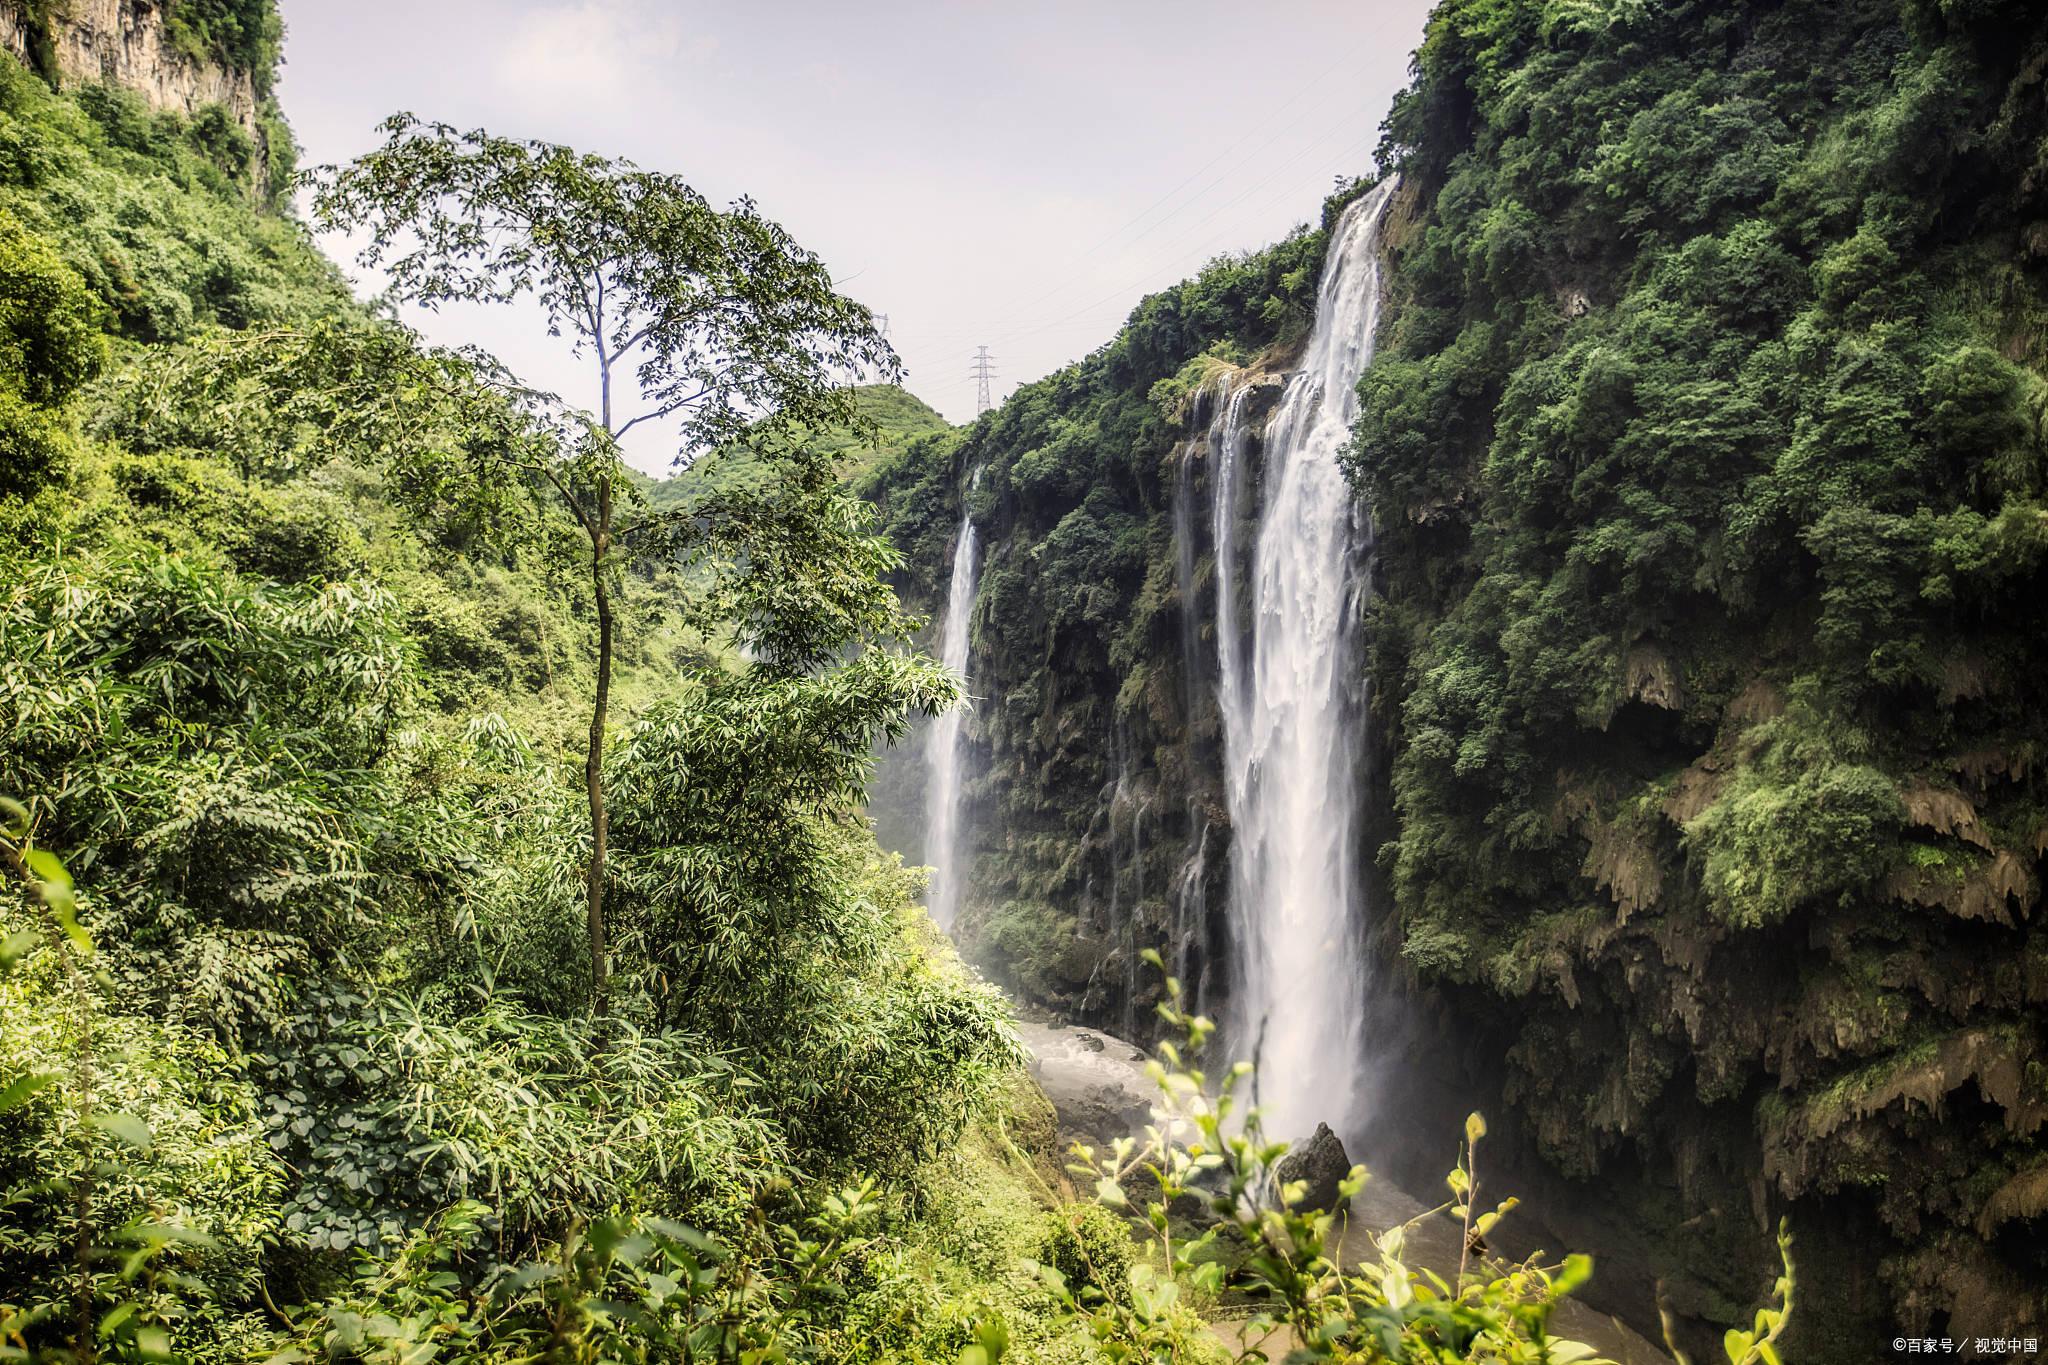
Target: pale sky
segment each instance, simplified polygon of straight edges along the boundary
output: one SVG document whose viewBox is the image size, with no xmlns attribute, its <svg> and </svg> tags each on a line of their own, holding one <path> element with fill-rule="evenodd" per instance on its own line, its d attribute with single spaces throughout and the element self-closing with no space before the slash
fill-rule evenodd
<svg viewBox="0 0 2048 1365">
<path fill-rule="evenodd" d="M 1314 216 L 1337 176 L 1368 173 L 1383 119 L 1421 36 L 1428 0 L 1313 0 L 970 4 L 594 0 L 280 0 L 289 35 L 279 94 L 311 165 L 347 159 L 376 146 L 375 122 L 399 108 L 465 128 L 562 143 L 682 176 L 717 204 L 745 193 L 827 263 L 845 291 L 889 318 L 889 336 L 910 369 L 906 386 L 957 423 L 975 415 L 974 349 L 986 344 L 997 368 L 996 398 L 1107 343 L 1140 297 L 1190 275 L 1216 254 L 1260 247 Z M 414 317 L 435 341 L 483 343 L 529 381 L 588 403 L 584 369 L 524 311 L 500 309 Z M 636 464 L 662 473 L 673 453 L 659 438 L 629 450 Z"/>
</svg>

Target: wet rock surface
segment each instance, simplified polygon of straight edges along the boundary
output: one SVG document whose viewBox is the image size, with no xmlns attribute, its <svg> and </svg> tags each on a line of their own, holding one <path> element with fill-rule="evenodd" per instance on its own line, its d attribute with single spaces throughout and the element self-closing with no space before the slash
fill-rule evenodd
<svg viewBox="0 0 2048 1365">
<path fill-rule="evenodd" d="M 1101 1149 L 1118 1137 L 1139 1135 L 1151 1119 L 1151 1109 L 1159 1090 L 1144 1069 L 1144 1054 L 1125 1041 L 1095 1030 L 1022 1021 L 1016 1026 L 1031 1056 L 1030 1070 L 1057 1112 L 1061 1150 L 1076 1140 Z"/>
<path fill-rule="evenodd" d="M 1327 1124 L 1319 1123 L 1313 1135 L 1305 1141 L 1296 1142 L 1273 1170 L 1276 1178 L 1282 1185 L 1295 1181 L 1305 1181 L 1306 1188 L 1300 1208 L 1334 1212 L 1342 1201 L 1340 1187 L 1352 1164 L 1341 1141 Z"/>
</svg>

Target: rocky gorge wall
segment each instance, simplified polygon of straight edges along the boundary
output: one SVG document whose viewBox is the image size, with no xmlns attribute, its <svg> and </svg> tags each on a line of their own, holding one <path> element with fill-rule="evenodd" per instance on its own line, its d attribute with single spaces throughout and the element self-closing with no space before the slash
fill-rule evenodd
<svg viewBox="0 0 2048 1365">
<path fill-rule="evenodd" d="M 102 81 L 138 92 L 153 110 L 193 114 L 210 104 L 225 107 L 245 133 L 256 135 L 260 103 L 256 72 L 198 58 L 173 42 L 168 31 L 164 0 L 68 0 L 54 16 L 34 0 L 0 0 L 0 45 L 32 68 L 43 69 L 66 85 Z"/>
<path fill-rule="evenodd" d="M 2048 728 L 2034 681 L 2047 658 L 2033 610 L 2043 573 L 2042 68 L 2048 33 L 2034 7 L 1786 3 L 1565 15 L 1528 6 L 1443 5 L 1390 127 L 1390 149 L 1420 190 L 1417 215 L 1398 238 L 1383 354 L 1366 380 L 1352 468 L 1380 529 L 1381 591 L 1370 627 L 1395 835 L 1383 852 L 1403 959 L 1547 1166 L 1676 1232 L 1645 1249 L 1684 1316 L 1718 1323 L 1771 1272 L 1770 1228 L 1789 1214 L 1811 1283 L 1801 1358 L 1863 1360 L 1893 1333 L 1997 1339 L 2048 1302 L 2042 1128 L 2048 1117 L 2048 947 L 2038 920 L 2044 803 L 2035 768 Z"/>
</svg>

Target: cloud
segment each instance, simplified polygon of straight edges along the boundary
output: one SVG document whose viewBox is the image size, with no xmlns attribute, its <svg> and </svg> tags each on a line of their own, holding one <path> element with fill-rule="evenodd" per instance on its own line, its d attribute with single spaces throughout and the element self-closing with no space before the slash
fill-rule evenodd
<svg viewBox="0 0 2048 1365">
<path fill-rule="evenodd" d="M 677 67 L 701 65 L 715 51 L 715 38 L 690 32 L 679 16 L 625 0 L 582 0 L 569 4 L 551 4 L 519 14 L 510 25 L 491 62 L 494 79 L 527 100 L 587 109 L 593 106 L 614 107 L 643 100 L 672 82 Z"/>
</svg>

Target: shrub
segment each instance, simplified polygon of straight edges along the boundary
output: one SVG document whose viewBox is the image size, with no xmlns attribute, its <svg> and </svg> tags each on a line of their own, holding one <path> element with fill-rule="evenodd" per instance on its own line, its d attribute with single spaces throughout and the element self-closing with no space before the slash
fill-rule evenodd
<svg viewBox="0 0 2048 1365">
<path fill-rule="evenodd" d="M 1046 1214 L 1046 1225 L 1038 1260 L 1059 1273 L 1068 1288 L 1085 1301 L 1094 1295 L 1112 1302 L 1126 1302 L 1130 1294 L 1130 1274 L 1133 1261 L 1133 1241 L 1125 1222 L 1097 1203 L 1068 1205 Z"/>
</svg>

